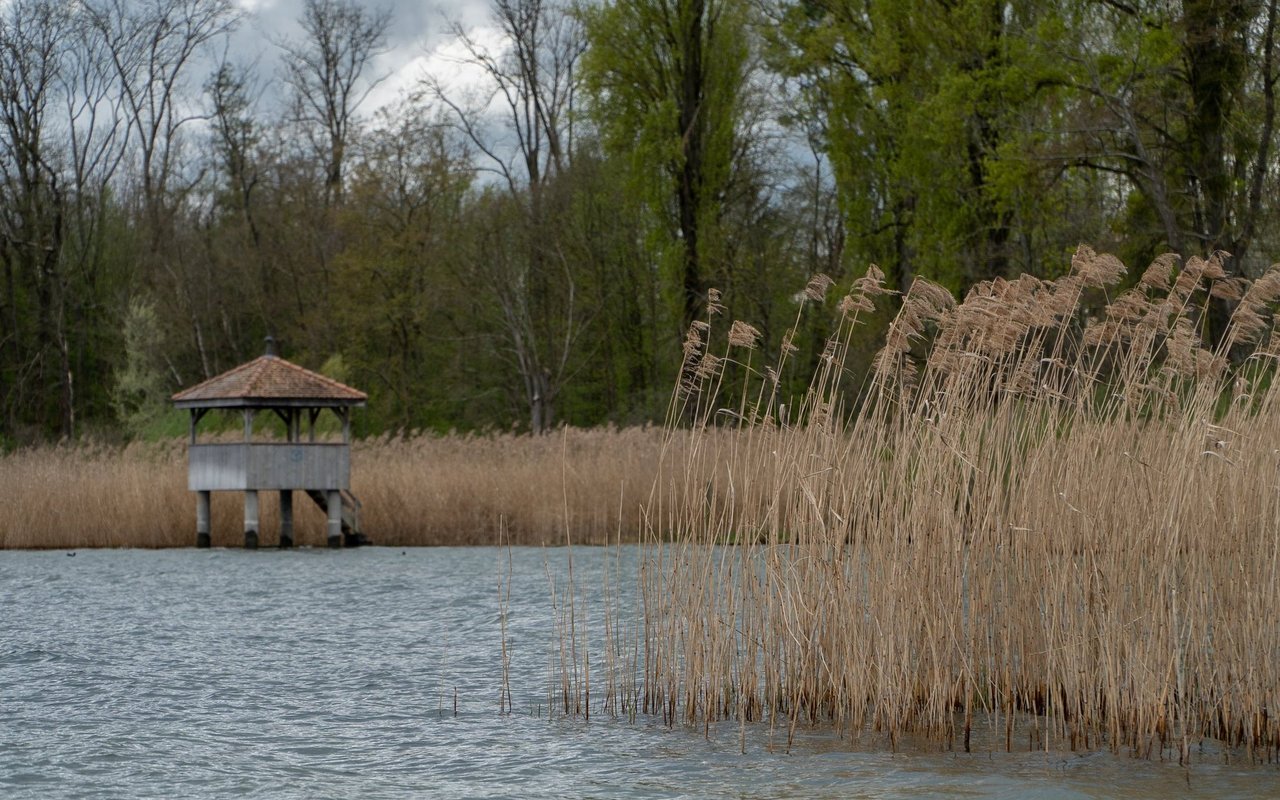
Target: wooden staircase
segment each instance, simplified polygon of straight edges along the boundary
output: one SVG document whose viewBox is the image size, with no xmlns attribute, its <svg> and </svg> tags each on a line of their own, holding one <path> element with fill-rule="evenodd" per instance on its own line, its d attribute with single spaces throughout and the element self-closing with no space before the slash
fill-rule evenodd
<svg viewBox="0 0 1280 800">
<path fill-rule="evenodd" d="M 353 493 L 346 489 L 340 490 L 341 500 L 341 515 L 342 547 L 351 547 L 372 544 L 362 531 L 360 521 L 361 503 Z M 319 490 L 306 490 L 306 494 L 321 510 L 327 514 L 327 500 L 324 492 Z"/>
</svg>

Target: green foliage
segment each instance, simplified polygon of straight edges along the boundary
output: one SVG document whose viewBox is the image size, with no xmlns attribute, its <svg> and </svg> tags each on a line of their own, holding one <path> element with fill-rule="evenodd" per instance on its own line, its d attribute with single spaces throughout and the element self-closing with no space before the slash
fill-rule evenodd
<svg viewBox="0 0 1280 800">
<path fill-rule="evenodd" d="M 132 436 L 146 438 L 172 427 L 172 409 L 168 403 L 167 382 L 163 373 L 163 361 L 157 349 L 164 343 L 154 302 L 144 295 L 130 300 L 123 324 L 125 350 L 123 366 L 116 371 L 111 396 L 113 408 L 117 419 Z M 177 414 L 178 418 L 185 418 L 186 414 Z"/>
<path fill-rule="evenodd" d="M 204 96 L 180 98 L 209 115 L 206 133 L 184 126 L 163 163 L 147 162 L 136 138 L 109 138 L 135 123 L 107 112 L 124 85 L 104 59 L 94 138 L 70 140 L 67 114 L 79 107 L 58 93 L 75 84 L 66 69 L 94 37 L 74 25 L 80 5 L 17 4 L 1 13 L 0 75 L 49 77 L 0 96 L 0 159 L 0 447 L 90 433 L 149 438 L 184 433 L 187 419 L 169 408 L 169 394 L 261 354 L 264 335 L 275 335 L 282 355 L 368 391 L 369 407 L 354 417 L 355 431 L 541 429 L 558 424 L 642 423 L 662 418 L 680 363 L 685 329 L 707 315 L 710 289 L 719 289 L 717 333 L 741 319 L 761 332 L 761 353 L 778 353 L 785 330 L 796 329 L 786 366 L 756 356 L 751 370 L 780 369 L 780 393 L 802 395 L 838 319 L 834 298 L 873 262 L 899 292 L 924 275 L 961 294 L 978 282 L 1021 274 L 1061 276 L 1081 240 L 1141 265 L 1163 252 L 1231 251 L 1233 271 L 1257 275 L 1276 250 L 1275 23 L 1271 3 L 934 0 L 609 0 L 565 13 L 537 0 L 506 4 L 505 48 L 482 67 L 515 114 L 448 106 L 440 92 L 424 91 L 369 115 L 353 108 L 340 153 L 318 151 L 295 117 L 253 103 L 254 67 L 221 64 L 204 80 L 182 71 L 174 86 L 204 86 Z M 841 382 L 860 385 L 896 306 L 888 297 L 850 337 Z M 1215 300 L 1200 327 L 1204 338 L 1219 336 L 1232 304 Z M 814 273 L 830 275 L 836 287 L 824 301 L 797 299 Z M 41 63 L 37 39 L 59 57 Z M 71 149 L 109 142 L 99 154 Z"/>
<path fill-rule="evenodd" d="M 167 407 L 131 431 L 133 438 L 143 441 L 154 442 L 170 440 L 185 437 L 189 431 L 189 414 L 185 411 Z M 222 427 L 226 429 L 231 429 L 229 422 Z"/>
<path fill-rule="evenodd" d="M 739 0 L 615 0 L 580 12 L 589 44 L 582 68 L 592 116 L 608 154 L 628 160 L 630 182 L 646 201 L 655 222 L 649 241 L 671 278 L 668 285 L 676 289 L 673 306 L 682 307 L 685 326 L 697 317 L 709 278 L 707 267 L 722 252 L 727 232 L 721 224 L 725 209 L 725 196 L 737 167 L 750 60 L 746 5 Z"/>
</svg>

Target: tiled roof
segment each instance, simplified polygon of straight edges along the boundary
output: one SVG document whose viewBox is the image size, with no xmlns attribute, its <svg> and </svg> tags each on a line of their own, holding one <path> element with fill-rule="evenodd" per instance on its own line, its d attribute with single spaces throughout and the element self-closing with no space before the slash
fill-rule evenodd
<svg viewBox="0 0 1280 800">
<path fill-rule="evenodd" d="M 297 404 L 305 401 L 322 406 L 336 406 L 361 405 L 368 399 L 366 393 L 272 355 L 265 355 L 175 394 L 171 398 L 179 407 L 266 404 L 277 402 Z"/>
</svg>

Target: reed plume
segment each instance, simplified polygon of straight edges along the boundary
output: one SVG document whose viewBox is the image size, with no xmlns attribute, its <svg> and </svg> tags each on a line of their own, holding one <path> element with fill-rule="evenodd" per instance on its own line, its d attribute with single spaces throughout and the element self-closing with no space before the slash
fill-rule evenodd
<svg viewBox="0 0 1280 800">
<path fill-rule="evenodd" d="M 672 417 L 659 476 L 645 513 L 648 555 L 641 575 L 644 609 L 641 704 L 674 724 L 764 720 L 789 736 L 800 726 L 822 723 L 853 734 L 877 733 L 894 745 L 905 736 L 925 735 L 967 750 L 978 724 L 996 730 L 1007 747 L 1107 748 L 1139 755 L 1190 758 L 1193 743 L 1210 736 L 1268 761 L 1280 755 L 1280 629 L 1268 614 L 1280 599 L 1280 498 L 1274 479 L 1280 447 L 1273 306 L 1280 293 L 1280 269 L 1251 281 L 1225 274 L 1223 254 L 1180 262 L 1169 254 L 1156 259 L 1127 292 L 1114 291 L 1126 276 L 1120 259 L 1080 246 L 1069 274 L 1053 282 L 1027 277 L 979 284 L 958 304 L 944 288 L 918 278 L 903 299 L 865 386 L 850 397 L 841 379 L 855 326 L 883 291 L 875 267 L 837 305 L 842 318 L 803 400 L 785 419 L 775 412 L 777 376 L 793 350 L 793 332 L 762 371 L 742 374 L 734 396 L 756 398 L 727 424 L 715 408 L 731 364 L 723 358 L 698 373 L 698 414 Z M 1225 336 L 1216 344 L 1203 340 L 1210 300 L 1236 304 Z M 696 333 L 700 353 L 716 348 L 709 324 Z M 815 300 L 829 289 L 820 279 L 803 293 Z"/>
</svg>

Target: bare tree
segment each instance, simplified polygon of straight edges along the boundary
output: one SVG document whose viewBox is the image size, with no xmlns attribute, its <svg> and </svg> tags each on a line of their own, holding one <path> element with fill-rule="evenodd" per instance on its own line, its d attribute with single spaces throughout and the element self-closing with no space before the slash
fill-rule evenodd
<svg viewBox="0 0 1280 800">
<path fill-rule="evenodd" d="M 451 32 L 467 53 L 466 62 L 484 74 L 490 94 L 467 101 L 432 76 L 426 80 L 425 90 L 449 110 L 453 124 L 485 158 L 487 170 L 501 176 L 510 199 L 520 211 L 521 245 L 511 254 L 500 254 L 482 243 L 474 268 L 481 273 L 499 311 L 500 325 L 528 405 L 532 432 L 546 432 L 555 421 L 555 403 L 570 372 L 571 356 L 584 326 L 585 309 L 580 307 L 575 277 L 545 198 L 549 186 L 569 168 L 573 152 L 573 105 L 578 85 L 576 68 L 586 44 L 576 19 L 552 0 L 494 0 L 493 19 L 503 35 L 504 47 L 495 53 L 456 22 Z M 501 210 L 511 206 L 511 202 L 488 205 L 505 226 L 510 220 Z M 494 120 L 514 141 L 514 148 L 499 139 Z M 482 240 L 491 244 L 497 232 L 491 231 Z"/>
<path fill-rule="evenodd" d="M 58 266 L 64 233 L 64 189 L 58 164 L 59 153 L 47 122 L 55 100 L 65 50 L 63 40 L 68 27 L 66 14 L 59 5 L 41 0 L 19 0 L 8 7 L 0 18 L 0 261 L 4 268 L 3 314 L 5 321 L 0 350 L 9 356 L 0 377 L 0 388 L 6 395 L 6 421 L 11 428 L 18 409 L 29 401 L 37 405 L 58 386 L 62 432 L 69 435 L 74 425 L 68 372 L 60 369 L 54 346 L 59 294 Z M 23 314 L 23 306 L 35 305 L 34 321 Z"/>
<path fill-rule="evenodd" d="M 306 0 L 301 24 L 306 37 L 301 42 L 283 41 L 278 44 L 284 51 L 285 78 L 293 90 L 299 119 L 306 124 L 313 146 L 325 164 L 325 204 L 341 204 L 343 195 L 343 170 L 352 124 L 359 106 L 381 79 L 362 80 L 362 76 L 370 62 L 384 51 L 386 33 L 391 21 L 390 10 L 369 11 L 352 0 Z"/>
<path fill-rule="evenodd" d="M 118 91 L 113 57 L 108 50 L 108 43 L 85 16 L 77 16 L 67 41 L 70 47 L 65 59 L 62 96 L 66 123 L 66 149 L 70 162 L 68 172 L 78 201 L 75 205 L 84 241 L 92 239 L 110 185 L 127 153 L 129 121 L 124 94 Z"/>
<path fill-rule="evenodd" d="M 139 156 L 141 190 L 150 224 L 153 249 L 158 249 L 165 227 L 162 217 L 166 212 L 179 149 L 179 135 L 183 126 L 200 117 L 199 111 L 182 106 L 188 70 L 201 46 L 232 30 L 238 18 L 231 0 L 86 0 L 83 7 L 104 41 L 113 64 Z"/>
<path fill-rule="evenodd" d="M 186 323 L 206 377 L 211 371 L 204 327 L 186 270 L 188 261 L 177 250 L 174 222 L 179 211 L 200 178 L 195 175 L 175 184 L 179 171 L 183 128 L 203 116 L 197 105 L 186 102 L 193 93 L 188 85 L 189 72 L 203 46 L 232 31 L 239 18 L 232 0 L 82 0 L 84 12 L 110 61 L 130 134 L 130 143 L 138 160 L 135 186 L 148 239 L 144 266 L 153 282 L 169 284 L 165 290 L 177 302 L 169 309 Z"/>
<path fill-rule="evenodd" d="M 576 68 L 586 44 L 577 21 L 551 0 L 494 0 L 492 19 L 501 31 L 506 46 L 495 54 L 458 23 L 451 24 L 451 33 L 467 53 L 466 62 L 482 71 L 491 93 L 468 104 L 432 75 L 425 80 L 428 92 L 451 110 L 456 125 L 490 162 L 488 169 L 500 175 L 513 194 L 528 186 L 534 204 L 543 185 L 566 167 L 572 152 L 572 110 L 577 87 Z M 516 148 L 504 150 L 485 123 L 491 115 L 500 118 L 504 127 L 514 135 Z"/>
<path fill-rule="evenodd" d="M 111 61 L 105 43 L 82 13 L 75 13 L 65 39 L 67 47 L 61 77 L 64 183 L 67 193 L 60 275 L 62 289 L 57 318 L 57 342 L 63 372 L 68 435 L 74 435 L 78 397 L 74 376 L 100 374 L 107 355 L 93 346 L 96 330 L 113 329 L 120 310 L 115 304 L 120 300 L 103 290 L 107 281 L 109 244 L 105 225 L 112 200 L 112 185 L 127 154 L 129 125 L 122 94 L 117 91 Z"/>
<path fill-rule="evenodd" d="M 0 12 L 0 264 L 4 272 L 0 294 L 0 396 L 6 428 L 13 430 L 19 421 L 74 437 L 77 425 L 76 375 L 84 371 L 89 341 L 111 315 L 109 300 L 98 291 L 102 262 L 101 222 L 111 180 L 123 158 L 126 144 L 119 94 L 104 44 L 76 5 L 52 0 L 19 0 Z"/>
<path fill-rule="evenodd" d="M 228 193 L 235 211 L 241 215 L 249 230 L 255 247 L 260 244 L 261 235 L 253 213 L 253 193 L 259 182 L 259 175 L 254 160 L 254 152 L 260 141 L 260 130 L 251 113 L 253 103 L 250 93 L 250 79 L 245 70 L 236 67 L 224 59 L 205 84 L 205 90 L 211 104 L 210 119 L 216 156 L 226 179 Z M 264 281 L 264 290 L 270 295 L 269 286 Z"/>
</svg>

